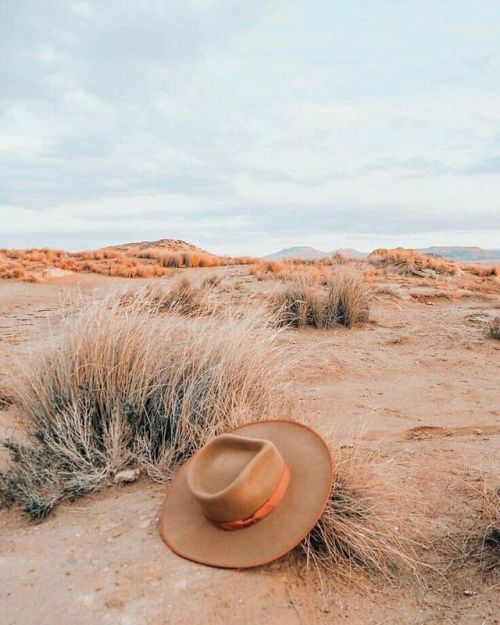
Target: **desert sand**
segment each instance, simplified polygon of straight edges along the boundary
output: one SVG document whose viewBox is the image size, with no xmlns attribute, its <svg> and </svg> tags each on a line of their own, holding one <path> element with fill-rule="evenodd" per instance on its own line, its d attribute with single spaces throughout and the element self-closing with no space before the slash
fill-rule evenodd
<svg viewBox="0 0 500 625">
<path fill-rule="evenodd" d="M 157 517 L 166 486 L 142 478 L 134 484 L 112 487 L 73 502 L 60 504 L 42 523 L 32 523 L 16 509 L 0 510 L 0 589 L 1 621 L 3 625 L 85 625 L 89 623 L 131 625 L 247 623 L 292 624 L 360 623 L 364 625 L 441 624 L 488 625 L 500 622 L 500 579 L 482 572 L 476 561 L 460 561 L 458 549 L 469 519 L 478 504 L 471 495 L 485 481 L 494 487 L 500 485 L 500 341 L 488 337 L 488 321 L 500 312 L 500 295 L 448 288 L 443 282 L 416 277 L 396 276 L 389 281 L 374 280 L 370 320 L 352 328 L 286 330 L 286 340 L 293 346 L 310 350 L 308 366 L 294 369 L 291 391 L 303 417 L 322 434 L 334 437 L 338 444 L 372 446 L 393 463 L 394 478 L 417 490 L 413 513 L 425 520 L 426 545 L 419 554 L 424 562 L 419 579 L 403 579 L 396 585 L 368 578 L 355 586 L 322 587 L 312 572 L 298 571 L 285 560 L 250 571 L 217 570 L 182 560 L 169 551 L 158 536 Z M 96 299 L 118 287 L 139 288 L 145 281 L 69 272 L 39 284 L 0 279 L 0 379 L 16 355 L 35 349 L 48 339 L 48 323 L 57 334 L 60 302 L 79 292 Z M 274 287 L 270 281 L 259 282 L 244 265 L 201 269 L 181 269 L 159 280 L 166 286 L 185 276 L 195 284 L 216 273 L 222 280 L 216 289 L 220 298 L 237 308 L 262 297 Z M 0 433 L 3 438 L 22 433 L 22 417 L 14 405 L 0 410 Z"/>
</svg>

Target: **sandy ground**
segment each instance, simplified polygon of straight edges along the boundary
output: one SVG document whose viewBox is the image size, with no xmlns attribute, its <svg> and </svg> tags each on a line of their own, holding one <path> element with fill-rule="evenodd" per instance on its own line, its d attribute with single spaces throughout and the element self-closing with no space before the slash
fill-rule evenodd
<svg viewBox="0 0 500 625">
<path fill-rule="evenodd" d="M 303 414 L 320 431 L 348 444 L 354 437 L 377 447 L 383 455 L 394 460 L 394 472 L 419 490 L 419 506 L 414 513 L 425 517 L 428 536 L 436 547 L 425 557 L 434 569 L 424 568 L 420 584 L 404 579 L 396 589 L 368 580 L 362 588 L 339 587 L 323 593 L 312 574 L 298 575 L 286 561 L 251 571 L 226 571 L 213 569 L 182 560 L 165 549 L 157 530 L 157 516 L 165 487 L 144 480 L 128 486 L 115 487 L 73 503 L 62 504 L 43 524 L 31 524 L 15 510 L 0 511 L 0 622 L 4 625 L 114 624 L 125 625 L 151 625 L 173 623 L 234 623 L 307 624 L 357 623 L 365 625 L 438 624 L 490 625 L 500 622 L 500 586 L 498 580 L 486 578 L 473 563 L 462 567 L 446 558 L 449 537 L 459 530 L 467 511 L 468 493 L 480 473 L 486 473 L 493 484 L 500 484 L 500 342 L 487 337 L 485 319 L 500 312 L 500 296 L 475 293 L 454 299 L 434 296 L 441 288 L 402 278 L 391 285 L 400 295 L 378 294 L 372 307 L 371 322 L 355 329 L 288 331 L 290 343 L 311 349 L 310 368 L 294 371 L 293 392 Z M 47 340 L 47 323 L 57 328 L 59 303 L 78 291 L 98 297 L 114 288 L 141 282 L 95 276 L 64 276 L 43 285 L 0 281 L 0 382 L 11 358 Z M 249 276 L 247 267 L 181 271 L 195 282 L 218 272 L 223 278 L 220 294 L 238 305 L 272 287 Z M 19 430 L 19 417 L 13 407 L 0 412 L 0 434 L 5 437 Z"/>
</svg>

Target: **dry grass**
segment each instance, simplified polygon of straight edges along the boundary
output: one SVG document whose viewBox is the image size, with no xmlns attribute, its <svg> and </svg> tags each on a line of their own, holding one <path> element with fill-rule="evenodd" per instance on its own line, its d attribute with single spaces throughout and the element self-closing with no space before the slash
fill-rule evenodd
<svg viewBox="0 0 500 625">
<path fill-rule="evenodd" d="M 210 276 L 206 277 L 203 281 L 202 284 L 203 287 L 208 288 L 219 286 L 221 283 L 221 277 L 214 273 Z"/>
<path fill-rule="evenodd" d="M 500 316 L 495 316 L 490 323 L 489 328 L 489 334 L 491 337 L 496 339 L 500 339 Z"/>
<path fill-rule="evenodd" d="M 477 264 L 467 263 L 462 263 L 460 266 L 464 271 L 483 278 L 486 277 L 500 276 L 500 265 Z"/>
<path fill-rule="evenodd" d="M 250 271 L 250 275 L 252 275 L 260 281 L 265 280 L 278 280 L 286 282 L 299 280 L 311 284 L 320 284 L 325 285 L 328 281 L 332 274 L 332 265 L 339 264 L 333 259 L 310 260 L 289 259 L 281 261 L 262 261 L 254 265 Z"/>
<path fill-rule="evenodd" d="M 478 561 L 483 572 L 500 576 L 500 488 L 495 489 L 489 489 L 485 487 L 481 494 L 481 502 L 476 530 L 468 537 L 466 545 L 466 550 L 468 557 Z"/>
<path fill-rule="evenodd" d="M 363 273 L 351 267 L 339 267 L 327 283 L 325 288 L 302 279 L 297 279 L 271 299 L 271 305 L 277 316 L 278 325 L 302 328 L 309 326 L 320 328 L 329 328 L 337 324 L 350 327 L 356 323 L 368 320 L 370 293 L 364 282 Z"/>
<path fill-rule="evenodd" d="M 129 247 L 119 248 L 107 248 L 99 250 L 72 253 L 45 248 L 39 249 L 22 249 L 16 250 L 0 249 L 0 278 L 39 281 L 49 278 L 49 269 L 54 268 L 68 271 L 96 273 L 115 277 L 136 278 L 153 278 L 170 275 L 173 268 L 192 268 L 242 264 L 250 264 L 257 261 L 249 257 L 238 258 L 220 257 L 205 252 L 190 250 L 171 252 L 162 249 Z"/>
<path fill-rule="evenodd" d="M 323 291 L 320 287 L 310 284 L 303 280 L 297 279 L 280 292 L 273 296 L 270 300 L 271 307 L 276 314 L 277 324 L 280 326 L 303 328 L 309 326 L 317 328 L 321 328 L 325 327 L 324 319 L 325 303 L 325 296 Z"/>
<path fill-rule="evenodd" d="M 500 577 L 500 487 L 491 487 L 490 478 L 487 474 L 480 474 L 470 483 L 465 482 L 465 507 L 460 526 L 447 537 L 445 551 L 449 563 L 447 571 L 462 568 L 469 565 L 479 566 L 482 573 L 489 576 Z"/>
<path fill-rule="evenodd" d="M 217 433 L 251 420 L 287 416 L 289 408 L 282 394 L 284 374 L 291 361 L 288 352 L 262 311 L 253 311 L 241 319 L 189 318 L 146 314 L 143 305 L 121 306 L 115 297 L 83 308 L 75 317 L 67 319 L 64 331 L 33 360 L 26 362 L 12 378 L 16 400 L 27 420 L 29 442 L 8 441 L 5 445 L 11 454 L 10 468 L 0 476 L 0 493 L 4 504 L 17 505 L 33 518 L 42 518 L 61 500 L 80 496 L 108 484 L 116 472 L 124 468 L 141 466 L 154 479 L 167 479 L 178 464 Z"/>
<path fill-rule="evenodd" d="M 325 573 L 328 583 L 347 582 L 354 583 L 364 575 L 372 575 L 395 581 L 399 580 L 404 573 L 418 574 L 418 565 L 415 553 L 419 531 L 414 513 L 415 495 L 405 486 L 394 483 L 392 476 L 394 467 L 373 451 L 367 451 L 351 446 L 336 449 L 333 454 L 335 470 L 332 492 L 324 514 L 315 527 L 295 551 L 298 557 L 314 567 L 323 580 Z"/>
<path fill-rule="evenodd" d="M 176 285 L 169 287 L 158 284 L 149 284 L 141 289 L 129 289 L 120 296 L 119 300 L 122 305 L 127 306 L 141 307 L 145 310 L 154 314 L 161 313 L 172 313 L 185 316 L 197 316 L 213 314 L 216 309 L 216 305 L 209 297 L 212 286 L 208 285 L 197 288 L 193 287 L 187 278 L 183 278 Z"/>
<path fill-rule="evenodd" d="M 439 274 L 460 275 L 462 270 L 458 264 L 444 259 L 444 258 L 422 254 L 410 249 L 400 248 L 388 249 L 380 248 L 373 251 L 367 258 L 368 262 L 376 267 L 381 268 L 391 269 L 402 275 L 419 275 L 426 270 L 431 270 Z"/>
</svg>

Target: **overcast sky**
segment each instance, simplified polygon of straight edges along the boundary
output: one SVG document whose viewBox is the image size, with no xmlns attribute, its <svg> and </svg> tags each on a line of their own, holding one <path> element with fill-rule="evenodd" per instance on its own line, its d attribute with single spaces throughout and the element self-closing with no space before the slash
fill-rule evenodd
<svg viewBox="0 0 500 625">
<path fill-rule="evenodd" d="M 146 0 L 140 1 L 0 0 L 0 246 L 48 246 L 81 249 L 134 240 L 182 238 L 215 252 L 264 254 L 289 245 L 308 244 L 327 250 L 349 246 L 366 251 L 378 246 L 458 244 L 500 248 L 500 2 L 496 0 L 246 0 Z"/>
</svg>

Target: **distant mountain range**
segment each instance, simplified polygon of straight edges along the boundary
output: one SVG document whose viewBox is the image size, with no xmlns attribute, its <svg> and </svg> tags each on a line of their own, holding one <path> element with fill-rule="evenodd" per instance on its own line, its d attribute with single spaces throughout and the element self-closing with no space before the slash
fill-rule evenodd
<svg viewBox="0 0 500 625">
<path fill-rule="evenodd" d="M 496 260 L 500 259 L 500 249 L 485 249 L 478 247 L 456 246 L 430 246 L 432 247 L 417 249 L 417 251 L 424 254 L 431 254 L 441 256 L 451 260 L 464 261 L 479 261 L 477 262 L 492 260 Z"/>
<path fill-rule="evenodd" d="M 272 254 L 265 256 L 266 259 L 273 259 L 277 260 L 280 259 L 293 258 L 316 259 L 326 258 L 333 255 L 338 252 L 348 257 L 357 258 L 364 258 L 368 254 L 348 248 L 335 250 L 331 252 L 325 252 L 309 246 L 296 246 L 294 247 L 286 248 Z"/>
<path fill-rule="evenodd" d="M 477 262 L 500 261 L 500 249 L 484 249 L 479 247 L 455 246 L 431 246 L 431 247 L 416 249 L 419 253 L 437 255 L 452 260 L 466 262 Z M 317 259 L 326 258 L 338 252 L 347 257 L 354 258 L 362 258 L 367 257 L 368 253 L 358 251 L 351 248 L 343 248 L 329 252 L 322 251 L 309 246 L 297 246 L 286 248 L 264 257 L 270 259 L 302 258 L 307 259 Z"/>
</svg>

